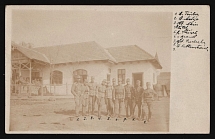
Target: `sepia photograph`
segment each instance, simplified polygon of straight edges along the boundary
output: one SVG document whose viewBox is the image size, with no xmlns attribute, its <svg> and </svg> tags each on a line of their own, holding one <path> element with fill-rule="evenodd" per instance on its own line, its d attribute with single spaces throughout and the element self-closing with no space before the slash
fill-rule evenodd
<svg viewBox="0 0 215 139">
<path fill-rule="evenodd" d="M 75 133 L 168 133 L 170 126 L 171 70 L 171 61 L 173 30 L 172 31 L 174 14 L 175 13 L 167 11 L 160 12 L 156 11 L 117 11 L 105 10 L 89 9 L 82 8 L 76 9 L 73 5 L 66 8 L 56 9 L 50 7 L 46 9 L 28 8 L 24 9 L 20 8 L 15 8 L 11 10 L 11 20 L 10 49 L 10 57 L 11 67 L 8 71 L 10 75 L 10 89 L 6 93 L 9 97 L 9 104 L 8 131 L 24 133 L 32 132 L 45 133 L 56 133 L 60 132 Z"/>
</svg>

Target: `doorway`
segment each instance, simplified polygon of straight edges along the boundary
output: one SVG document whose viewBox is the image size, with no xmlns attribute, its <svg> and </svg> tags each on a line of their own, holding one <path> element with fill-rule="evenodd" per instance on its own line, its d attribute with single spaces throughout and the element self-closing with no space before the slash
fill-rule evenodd
<svg viewBox="0 0 215 139">
<path fill-rule="evenodd" d="M 143 78 L 143 72 L 139 73 L 132 73 L 132 75 L 133 81 L 132 79 L 134 87 L 136 85 L 136 81 L 139 80 L 142 82 L 140 84 L 143 88 L 144 83 Z"/>
</svg>

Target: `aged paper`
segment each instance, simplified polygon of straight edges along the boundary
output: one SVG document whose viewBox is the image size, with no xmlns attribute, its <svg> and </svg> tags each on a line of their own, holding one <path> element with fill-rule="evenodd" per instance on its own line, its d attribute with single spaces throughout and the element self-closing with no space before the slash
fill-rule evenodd
<svg viewBox="0 0 215 139">
<path fill-rule="evenodd" d="M 44 133 L 59 134 L 63 133 L 78 134 L 90 133 L 127 134 L 132 133 L 136 134 L 155 133 L 167 134 L 172 133 L 210 133 L 210 7 L 206 5 L 196 6 L 107 6 L 14 6 L 6 6 L 6 33 L 5 69 L 6 81 L 5 128 L 5 132 L 10 134 L 17 133 Z"/>
</svg>

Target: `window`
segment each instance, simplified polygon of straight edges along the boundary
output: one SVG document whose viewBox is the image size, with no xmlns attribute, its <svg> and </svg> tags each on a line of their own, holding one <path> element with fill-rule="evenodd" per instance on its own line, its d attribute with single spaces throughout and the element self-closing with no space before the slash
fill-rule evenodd
<svg viewBox="0 0 215 139">
<path fill-rule="evenodd" d="M 118 69 L 118 78 L 121 78 L 122 79 L 122 83 L 125 84 L 125 69 Z"/>
<path fill-rule="evenodd" d="M 75 70 L 73 73 L 73 77 L 74 77 L 73 81 L 75 81 L 75 76 L 79 75 L 80 77 L 81 75 L 81 82 L 83 82 L 85 78 L 86 80 L 87 78 L 87 71 L 83 69 L 77 69 L 79 70 Z"/>
<path fill-rule="evenodd" d="M 53 77 L 49 80 L 51 81 L 51 84 L 55 84 L 58 85 L 62 84 L 63 74 L 61 71 L 58 71 L 56 70 L 52 72 L 52 76 L 49 77 Z"/>
</svg>

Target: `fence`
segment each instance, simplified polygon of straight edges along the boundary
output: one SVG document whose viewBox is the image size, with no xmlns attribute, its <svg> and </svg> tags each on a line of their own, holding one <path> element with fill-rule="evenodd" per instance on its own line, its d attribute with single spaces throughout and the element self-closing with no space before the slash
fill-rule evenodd
<svg viewBox="0 0 215 139">
<path fill-rule="evenodd" d="M 47 84 L 37 85 L 31 84 L 33 85 L 25 84 L 11 84 L 11 95 L 22 95 L 39 96 L 71 96 L 71 90 L 72 84 L 68 84 L 54 85 Z"/>
</svg>

